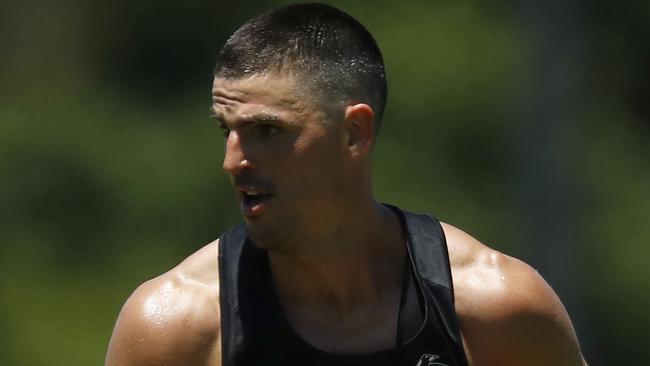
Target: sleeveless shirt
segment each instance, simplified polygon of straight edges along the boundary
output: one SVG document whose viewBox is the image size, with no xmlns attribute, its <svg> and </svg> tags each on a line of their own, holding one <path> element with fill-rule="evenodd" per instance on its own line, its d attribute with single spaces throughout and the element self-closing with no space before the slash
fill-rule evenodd
<svg viewBox="0 0 650 366">
<path fill-rule="evenodd" d="M 415 329 L 407 334 L 400 330 L 398 336 L 399 343 L 393 348 L 364 354 L 341 355 L 326 352 L 313 346 L 299 336 L 284 315 L 275 291 L 266 252 L 254 246 L 248 239 L 246 226 L 241 224 L 226 231 L 219 239 L 220 299 L 221 312 L 222 366 L 267 366 L 294 365 L 327 366 L 351 365 L 358 366 L 467 366 L 455 312 L 452 281 L 446 242 L 440 223 L 431 216 L 415 214 L 387 205 L 398 214 L 407 242 L 407 269 L 411 274 L 413 287 L 421 306 L 422 314 L 412 314 L 421 309 L 417 306 L 408 308 L 403 293 L 399 318 L 400 323 L 415 325 Z M 407 292 L 408 283 L 402 291 Z"/>
</svg>

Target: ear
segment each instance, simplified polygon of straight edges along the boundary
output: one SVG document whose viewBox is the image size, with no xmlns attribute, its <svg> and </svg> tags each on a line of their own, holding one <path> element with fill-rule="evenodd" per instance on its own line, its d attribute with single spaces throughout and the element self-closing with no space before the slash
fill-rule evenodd
<svg viewBox="0 0 650 366">
<path fill-rule="evenodd" d="M 374 142 L 375 134 L 375 117 L 373 109 L 367 104 L 362 103 L 346 106 L 344 116 L 344 127 L 346 131 L 345 137 L 347 141 L 345 141 L 346 147 L 352 156 L 367 155 L 371 150 Z"/>
</svg>

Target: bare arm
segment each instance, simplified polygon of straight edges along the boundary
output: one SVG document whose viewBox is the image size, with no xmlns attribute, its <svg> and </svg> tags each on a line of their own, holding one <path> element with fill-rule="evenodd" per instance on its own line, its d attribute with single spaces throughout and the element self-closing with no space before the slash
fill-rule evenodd
<svg viewBox="0 0 650 366">
<path fill-rule="evenodd" d="M 536 365 L 578 366 L 586 365 L 581 353 L 578 341 L 569 317 L 562 303 L 552 289 L 536 271 L 523 262 L 495 251 L 481 244 L 463 232 L 447 225 L 445 230 L 448 235 L 448 241 L 454 241 L 453 246 L 457 247 L 456 267 L 453 271 L 456 294 L 456 307 L 468 356 L 474 366 L 493 365 L 505 366 Z"/>
<path fill-rule="evenodd" d="M 216 271 L 216 251 L 210 253 L 210 248 L 215 249 L 215 245 L 208 245 L 171 271 L 145 283 L 136 289 L 124 305 L 115 326 L 106 357 L 105 366 L 145 366 L 149 365 L 190 366 L 221 366 L 218 291 L 218 278 L 213 278 Z M 203 263 L 212 265 L 206 271 L 201 269 Z"/>
</svg>

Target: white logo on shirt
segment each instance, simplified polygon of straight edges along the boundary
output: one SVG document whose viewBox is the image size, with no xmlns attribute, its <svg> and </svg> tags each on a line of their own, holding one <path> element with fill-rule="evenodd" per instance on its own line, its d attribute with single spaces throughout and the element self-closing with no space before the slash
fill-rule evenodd
<svg viewBox="0 0 650 366">
<path fill-rule="evenodd" d="M 436 360 L 440 358 L 440 356 L 439 355 L 431 354 L 423 354 L 420 358 L 416 366 L 449 366 L 447 365 L 439 362 L 435 362 Z"/>
</svg>

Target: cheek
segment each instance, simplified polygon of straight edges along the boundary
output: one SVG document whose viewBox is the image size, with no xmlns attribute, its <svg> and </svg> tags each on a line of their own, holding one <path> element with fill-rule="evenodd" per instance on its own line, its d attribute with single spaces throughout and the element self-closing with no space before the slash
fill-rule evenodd
<svg viewBox="0 0 650 366">
<path fill-rule="evenodd" d="M 322 150 L 304 157 L 300 162 L 295 165 L 295 169 L 289 169 L 288 174 L 296 181 L 297 190 L 315 196 L 331 197 L 334 192 L 337 192 L 343 181 L 343 176 L 342 165 L 338 156 L 334 155 L 336 152 L 327 152 Z"/>
<path fill-rule="evenodd" d="M 293 142 L 291 151 L 286 156 L 282 170 L 284 174 L 283 180 L 288 184 L 289 188 L 298 194 L 319 195 L 332 191 L 341 179 L 343 172 L 343 156 L 339 141 L 334 131 L 318 130 L 305 131 Z"/>
</svg>

